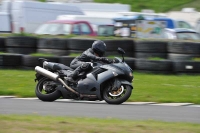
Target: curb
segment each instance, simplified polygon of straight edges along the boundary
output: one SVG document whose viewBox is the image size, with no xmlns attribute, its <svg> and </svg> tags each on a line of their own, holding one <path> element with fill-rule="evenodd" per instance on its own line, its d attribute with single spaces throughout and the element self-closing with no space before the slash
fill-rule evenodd
<svg viewBox="0 0 200 133">
<path fill-rule="evenodd" d="M 161 106 L 172 106 L 176 107 L 180 106 L 195 107 L 200 107 L 200 104 L 188 103 L 164 103 L 148 102 L 125 102 L 121 104 L 126 105 L 146 105 Z M 78 101 L 80 100 L 66 99 L 57 99 L 59 100 L 55 100 L 55 102 L 65 102 L 80 103 L 91 103 L 100 104 L 104 104 L 107 102 L 103 101 L 87 101 L 82 100 Z M 9 98 L 23 100 L 40 100 L 36 97 L 26 98 L 18 98 L 15 96 L 0 96 L 0 100 L 2 98 Z"/>
<path fill-rule="evenodd" d="M 0 98 L 16 98 L 16 96 L 0 96 Z"/>
</svg>

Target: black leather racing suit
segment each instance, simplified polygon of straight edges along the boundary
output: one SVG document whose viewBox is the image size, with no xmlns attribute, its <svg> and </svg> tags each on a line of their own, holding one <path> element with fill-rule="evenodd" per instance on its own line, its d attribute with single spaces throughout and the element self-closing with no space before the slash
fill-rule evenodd
<svg viewBox="0 0 200 133">
<path fill-rule="evenodd" d="M 98 58 L 95 54 L 94 56 L 94 51 L 90 48 L 85 51 L 79 56 L 72 60 L 71 64 L 70 62 L 70 67 L 74 69 L 78 68 L 77 67 L 82 65 L 83 64 L 98 60 L 99 56 Z"/>
<path fill-rule="evenodd" d="M 96 61 L 102 61 L 106 63 L 111 63 L 104 57 L 99 57 L 95 55 L 94 51 L 90 48 L 85 51 L 79 56 L 72 60 L 71 64 L 70 62 L 70 67 L 73 69 L 75 69 L 71 76 L 74 79 L 78 77 L 78 74 L 82 73 L 80 72 L 89 71 L 91 69 L 92 69 L 91 63 L 89 62 Z"/>
</svg>

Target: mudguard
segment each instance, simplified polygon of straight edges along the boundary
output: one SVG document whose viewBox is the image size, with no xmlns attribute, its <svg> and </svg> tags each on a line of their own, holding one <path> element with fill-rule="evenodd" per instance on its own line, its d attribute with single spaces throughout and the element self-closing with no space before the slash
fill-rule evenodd
<svg viewBox="0 0 200 133">
<path fill-rule="evenodd" d="M 131 83 L 126 80 L 122 79 L 118 79 L 121 83 L 122 84 L 129 85 L 133 88 L 132 89 L 134 88 L 132 84 L 133 83 Z"/>
<path fill-rule="evenodd" d="M 40 79 L 44 77 L 44 76 L 38 73 L 36 73 L 35 75 L 36 79 L 35 77 L 35 82 L 40 80 Z"/>
</svg>

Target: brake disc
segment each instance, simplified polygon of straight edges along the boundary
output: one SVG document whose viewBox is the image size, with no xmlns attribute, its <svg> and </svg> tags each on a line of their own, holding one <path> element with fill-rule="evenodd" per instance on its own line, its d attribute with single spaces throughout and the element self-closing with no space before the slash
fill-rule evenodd
<svg viewBox="0 0 200 133">
<path fill-rule="evenodd" d="M 123 93 L 124 89 L 124 87 L 122 85 L 119 89 L 109 92 L 109 96 L 110 95 L 114 97 L 115 95 L 115 97 L 121 95 Z"/>
</svg>

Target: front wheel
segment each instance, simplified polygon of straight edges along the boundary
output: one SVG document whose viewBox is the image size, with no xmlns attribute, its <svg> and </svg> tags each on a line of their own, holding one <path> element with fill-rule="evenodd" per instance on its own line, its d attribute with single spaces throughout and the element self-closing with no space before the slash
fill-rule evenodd
<svg viewBox="0 0 200 133">
<path fill-rule="evenodd" d="M 120 104 L 124 102 L 131 96 L 132 90 L 131 86 L 127 85 L 121 85 L 120 88 L 119 88 L 116 90 L 115 91 L 109 90 L 109 87 L 106 87 L 103 92 L 103 97 L 106 102 L 110 104 Z"/>
<path fill-rule="evenodd" d="M 36 96 L 41 100 L 43 101 L 47 101 L 49 102 L 54 101 L 59 98 L 61 97 L 61 92 L 55 89 L 58 85 L 53 81 L 52 80 L 45 77 L 44 77 L 39 80 L 37 85 L 35 89 Z"/>
</svg>

